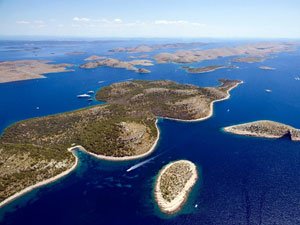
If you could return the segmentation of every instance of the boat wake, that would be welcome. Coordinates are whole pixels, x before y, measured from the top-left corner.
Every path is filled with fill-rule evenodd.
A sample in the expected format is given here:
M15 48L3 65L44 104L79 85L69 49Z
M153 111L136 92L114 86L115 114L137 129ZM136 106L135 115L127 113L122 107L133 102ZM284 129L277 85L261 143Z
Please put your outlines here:
M141 162L134 165L127 169L126 172L129 172L134 170L150 162L162 154L163 153L159 154L158 155L153 157Z

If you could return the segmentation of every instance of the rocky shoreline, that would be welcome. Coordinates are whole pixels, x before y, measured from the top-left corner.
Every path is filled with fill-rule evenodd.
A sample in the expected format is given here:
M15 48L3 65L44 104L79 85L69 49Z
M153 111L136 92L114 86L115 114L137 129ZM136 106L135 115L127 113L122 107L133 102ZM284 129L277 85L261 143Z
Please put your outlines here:
M129 61L122 61L117 59L111 58L108 58L100 60L96 60L89 62L85 63L81 65L80 64L80 68L85 69L91 69L105 66L107 67L124 69L133 71L137 73L149 73L150 71L146 69L142 68L138 68L135 66L146 66L146 67L154 65L151 60L140 59ZM97 56L92 56L88 58L85 60L95 59L96 57Z
M213 65L214 66L198 67L194 67L184 66L182 67L186 72L194 74L206 73L215 71L221 69L226 68L225 66Z
M300 129L297 129L291 126L276 122L267 120L260 120L262 121L258 121L235 125L223 128L224 131L227 132L240 135L257 137L270 138L280 138L285 136L289 136L292 141L300 141Z
M55 64L51 64L51 61L45 60L17 60L15 61L6 61L0 62L0 83L5 83L9 82L25 80L41 78L45 78L46 77L42 74L52 73L65 72L70 72L74 70L68 68L73 66L74 65L65 63Z
M166 165L159 173L155 186L155 190L154 195L155 195L155 199L158 205L162 212L169 214L173 214L179 211L182 207L188 198L190 192L192 188L195 184L198 178L197 168L195 164L187 160L180 160L178 161L172 162Z
M72 167L73 163L72 154L66 150L71 146L81 149L98 158L115 161L136 159L149 155L154 149L159 137L159 130L156 123L158 117L188 121L199 121L212 116L214 102L229 98L229 91L239 85L242 81L222 79L219 87L199 87L192 85L179 84L171 81L130 81L113 84L100 90L96 95L96 99L107 103L105 104L69 112L21 121L16 123L5 129L0 138L0 151L2 155L2 165L0 169L0 184L2 188L0 195L0 201L4 201L22 190L62 173Z
M78 164L78 158L73 152L73 154L75 158L75 162L72 166L72 167L59 174L56 175L56 176L46 179L35 184L27 187L20 191L10 196L1 202L0 203L0 208L1 208L18 198L27 193L35 189L45 185L56 181L66 176L72 172L74 170L75 170Z

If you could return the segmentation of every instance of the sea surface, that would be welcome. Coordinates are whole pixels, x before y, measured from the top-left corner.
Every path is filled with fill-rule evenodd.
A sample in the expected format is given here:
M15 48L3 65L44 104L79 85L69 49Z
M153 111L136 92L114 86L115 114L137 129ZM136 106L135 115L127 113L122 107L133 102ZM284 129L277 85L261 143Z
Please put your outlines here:
M78 167L71 173L58 181L34 190L17 199L0 210L0 224L57 225L118 225L133 224L152 225L158 224L245 225L300 225L300 143L292 142L288 138L270 139L245 137L224 133L221 128L230 125L264 119L274 120L300 128L300 81L294 78L300 76L300 51L278 54L261 63L235 63L239 69L223 69L203 74L187 74L179 64L159 64L149 68L152 72L148 74L139 74L121 69L115 69L106 67L87 70L78 67L86 57L95 54L130 60L127 54L114 54L107 51L114 47L134 46L143 43L160 43L168 40L140 40L124 41L75 41L71 42L45 41L36 42L20 41L0 41L0 60L37 59L51 60L55 63L75 63L74 72L47 74L45 79L38 79L0 84L0 131L3 132L6 127L20 120L63 112L103 103L95 101L89 102L85 99L79 99L75 96L91 90L95 91L112 83L134 79L154 80L165 79L201 86L209 86L218 85L218 78L241 79L244 83L232 91L230 100L215 103L213 116L205 121L197 122L180 122L160 118L158 123L161 134L159 142L153 154L143 159L126 162L109 162L97 159L81 152L75 152L80 160ZM187 159L197 164L200 177L187 202L181 211L173 216L166 216L159 211L153 197L154 182L159 171L164 165L178 159ZM229 64L230 58L221 58L216 60L191 64L195 66ZM198 47L203 49L226 45L239 45L239 41L227 43L219 42ZM155 156L155 158L132 171L126 172L129 167ZM257 67L262 65L274 67L274 71L262 70ZM65 52L84 51L83 55L66 55ZM269 94L265 89L273 90Z

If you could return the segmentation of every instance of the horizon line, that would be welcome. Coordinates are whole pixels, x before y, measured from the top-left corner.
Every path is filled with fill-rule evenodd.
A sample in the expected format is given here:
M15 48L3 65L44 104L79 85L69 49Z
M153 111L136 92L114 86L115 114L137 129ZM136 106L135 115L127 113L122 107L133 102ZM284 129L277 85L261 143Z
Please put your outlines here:
M112 40L128 40L155 39L202 39L223 40L266 40L270 39L275 40L275 39L280 40L300 40L300 37L246 37L248 36L242 37L221 37L223 36L215 37L211 37L207 36L207 37L202 36L202 37L180 36L176 37L172 36L170 37L164 36L166 37L152 36L130 36L126 37L108 36L81 36L67 35L63 36L49 35L0 35L0 39L1 41L10 40L21 41L25 39L25 40L29 40L29 38L36 39L33 41L42 40L48 40L50 41L54 39L67 39L72 40L76 39L78 40L91 39Z

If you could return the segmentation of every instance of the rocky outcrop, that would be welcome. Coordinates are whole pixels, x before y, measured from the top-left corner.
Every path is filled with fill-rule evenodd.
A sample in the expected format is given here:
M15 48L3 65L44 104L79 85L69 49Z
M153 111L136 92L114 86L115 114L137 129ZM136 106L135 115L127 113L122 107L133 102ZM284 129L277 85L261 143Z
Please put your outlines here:
M24 80L41 78L45 78L46 77L42 74L51 73L63 72L74 71L66 68L73 66L72 64L60 63L62 64L50 64L51 61L41 60L18 60L16 61L6 61L0 62L0 83L4 83L8 82Z
M245 56L244 58L240 58L239 60L246 61L248 62L253 61L254 58L258 59L264 58L269 55L275 53L291 51L295 49L296 44L291 43L279 42L265 42L261 43L257 43L246 45L239 46L235 47L226 47L210 49L202 50L184 50L178 51L174 53L160 53L154 56L154 57L158 63L167 63L171 62L180 63L189 63L198 62L206 60L213 60L222 57Z
M116 59L111 58L107 58L107 59L92 61L94 62L89 62L81 65L80 68L89 69L105 66L113 68L120 68L134 71L138 73L145 72L149 71L145 69L139 69L135 66L152 66L153 64L151 60L137 60L127 61L123 61Z
M264 120L260 121L257 121L243 124L226 127L225 126L224 131L232 133L241 135L258 137L271 138L280 138L285 136L289 136L290 137L292 141L300 141L300 130L288 125L272 121Z

